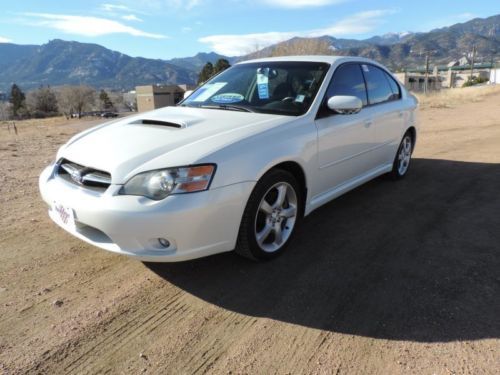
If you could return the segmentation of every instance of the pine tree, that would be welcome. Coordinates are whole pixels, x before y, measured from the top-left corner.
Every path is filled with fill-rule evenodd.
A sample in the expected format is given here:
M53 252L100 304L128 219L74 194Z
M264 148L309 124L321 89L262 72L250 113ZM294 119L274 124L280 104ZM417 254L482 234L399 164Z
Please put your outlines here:
M11 88L10 98L9 101L12 105L11 108L13 117L17 117L18 115L20 110L22 110L25 106L25 99L26 99L25 95L19 87L15 84L13 84Z
M109 96L105 90L101 90L99 95L99 99L101 103L101 108L104 110L109 110L113 109L114 106L113 103L109 97Z
M198 85L199 85L205 82L213 76L214 72L214 68L212 63L208 62L207 62L200 72L198 80Z
M217 74L227 69L231 66L228 61L229 60L223 59L219 59L214 66L213 75Z

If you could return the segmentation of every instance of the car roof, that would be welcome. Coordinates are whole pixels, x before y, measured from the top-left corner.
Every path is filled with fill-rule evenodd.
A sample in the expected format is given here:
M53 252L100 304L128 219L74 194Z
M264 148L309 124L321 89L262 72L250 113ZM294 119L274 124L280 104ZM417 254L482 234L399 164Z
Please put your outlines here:
M331 65L335 63L342 62L347 62L352 61L372 63L379 65L380 64L370 59L365 58L361 57L349 56L342 56L320 55L305 55L301 56L289 56L273 57L256 59L239 62L238 64L254 63L259 62L312 62L327 63Z

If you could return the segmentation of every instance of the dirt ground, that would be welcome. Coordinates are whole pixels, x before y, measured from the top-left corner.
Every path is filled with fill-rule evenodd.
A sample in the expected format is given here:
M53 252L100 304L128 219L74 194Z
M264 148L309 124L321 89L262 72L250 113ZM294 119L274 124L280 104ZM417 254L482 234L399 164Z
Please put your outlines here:
M500 93L485 96L481 101L448 108L426 108L420 113L422 127L410 174L398 183L379 178L317 210L307 218L287 253L272 262L255 264L230 253L178 264L148 265L94 248L68 235L49 220L38 192L37 179L43 167L52 160L58 147L74 133L97 123L77 120L18 124L18 136L2 125L0 135L0 374L30 373L150 373L173 374L209 373L434 374L494 374L500 370Z

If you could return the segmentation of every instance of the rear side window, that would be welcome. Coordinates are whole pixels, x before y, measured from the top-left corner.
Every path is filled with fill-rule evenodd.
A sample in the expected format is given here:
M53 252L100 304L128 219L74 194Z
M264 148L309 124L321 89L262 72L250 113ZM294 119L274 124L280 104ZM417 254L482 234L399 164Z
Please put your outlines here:
M344 64L337 68L334 74L333 78L327 91L327 99L333 96L341 95L346 96L354 96L359 98L363 103L363 105L367 105L367 99L365 83L363 77L360 66L354 63L352 64Z
M394 79L394 78L385 72L384 73L390 85L391 89L393 93L393 97L390 99L395 100L402 98L401 97L401 95L399 86Z
M376 104L394 100L394 94L388 79L389 78L386 73L382 70L372 65L362 64L362 70L365 77L366 82L367 86L368 98L370 104Z

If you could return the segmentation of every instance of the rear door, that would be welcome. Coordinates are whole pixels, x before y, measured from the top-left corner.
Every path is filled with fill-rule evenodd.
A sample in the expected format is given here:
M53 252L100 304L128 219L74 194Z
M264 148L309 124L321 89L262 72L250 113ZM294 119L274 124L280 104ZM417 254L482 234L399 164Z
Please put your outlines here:
M379 67L369 64L361 64L364 77L366 82L369 105L367 109L370 113L373 122L375 145L372 155L379 165L392 163L400 140L404 124L404 113L401 104L401 91L399 86L389 74Z

